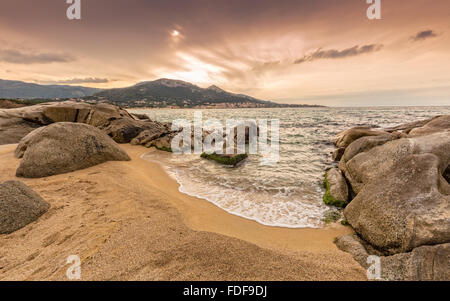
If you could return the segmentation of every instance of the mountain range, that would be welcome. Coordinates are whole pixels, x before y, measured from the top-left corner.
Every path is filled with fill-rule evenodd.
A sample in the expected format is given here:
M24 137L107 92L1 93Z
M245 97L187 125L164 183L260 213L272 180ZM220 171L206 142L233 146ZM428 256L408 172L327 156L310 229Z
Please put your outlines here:
M28 83L19 81L3 80L0 79L0 98L19 99L44 99L67 98L76 98L88 96L100 91L100 89L77 86L61 85L41 85L32 83Z
M101 102L106 102L118 105L124 107L166 107L189 108L246 108L269 107L306 107L309 105L294 105L280 104L268 101L258 99L242 94L237 94L228 92L214 85L207 88L202 88L191 83L183 81L162 78L154 81L142 82L130 87L103 90L76 86L52 85L41 85L16 81L12 81L0 80L0 98L21 99L34 99L75 98L94 103Z
M211 106L216 107L220 106L227 107L260 107L277 106L277 104L267 101L257 99L246 95L227 92L214 85L207 88L202 88L188 82L178 80L164 79L159 79L154 81L142 82L131 87L101 91L88 98L93 98L97 100L103 100L114 103L134 107L144 106L149 107L164 107L168 106L179 107L206 107Z

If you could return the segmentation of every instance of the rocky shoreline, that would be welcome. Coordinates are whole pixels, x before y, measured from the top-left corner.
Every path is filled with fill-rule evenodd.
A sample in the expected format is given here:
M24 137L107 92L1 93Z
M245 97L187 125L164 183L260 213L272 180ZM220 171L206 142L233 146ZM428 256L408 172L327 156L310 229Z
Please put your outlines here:
M131 114L119 107L108 104L101 104L95 105L79 102L66 101L62 102L46 103L32 106L0 110L0 145L19 143L13 155L22 161L16 172L16 176L22 178L40 178L67 173L86 168L108 161L127 161L131 158L117 145L127 143L148 147L154 147L160 150L171 152L171 141L178 132L170 130L170 124L152 121L144 114ZM204 153L201 158L215 161L222 164L235 166L247 157L246 155L220 155L214 154L208 155ZM22 226L37 219L43 212L39 214L33 214L32 207L20 207L16 210L4 210L6 215L2 219L7 223L14 219L13 215L18 213L26 216L30 215L34 217L26 219ZM10 184L6 183L1 188L5 198L12 199L17 197L10 192ZM0 225L0 228L8 228L7 225ZM203 138L208 134L204 131ZM11 233L6 231L0 233ZM248 136L248 127L246 134Z
M381 280L450 280L450 166L450 114L386 129L359 127L340 132L333 141L337 148L333 155L337 166L327 171L325 179L326 193L324 197L325 203L344 208L345 223L351 226L356 234L337 237L335 243L340 249L351 254L364 268L369 267L368 256L373 255L379 256L381 261ZM67 173L93 166L108 161L126 161L131 159L117 143L128 143L170 151L171 140L176 133L170 130L169 124L154 122L144 115L131 114L116 106L105 104L94 105L69 101L57 103L48 103L27 107L0 110L0 145L19 143L13 155L21 160L15 175L22 178L40 178ZM42 216L51 207L46 201L22 182L8 181L0 185L0 194L4 201L0 213L0 234L7 234L17 231ZM234 165L239 162L219 157L215 160Z
M371 265L367 258L371 255L380 256L381 266L381 280L450 280L450 274L450 116L446 115L385 129L377 129L366 127L351 128L336 135L334 142L337 148L332 155L338 166L327 171L325 178L327 189L324 200L327 204L344 207L345 220L357 233L336 238L335 244L342 250L350 253L365 269Z

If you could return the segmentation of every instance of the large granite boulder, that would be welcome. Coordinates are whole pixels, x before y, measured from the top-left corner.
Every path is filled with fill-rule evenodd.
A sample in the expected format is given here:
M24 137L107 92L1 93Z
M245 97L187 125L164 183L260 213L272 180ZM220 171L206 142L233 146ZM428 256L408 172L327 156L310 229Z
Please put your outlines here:
M108 161L126 161L130 159L126 153L108 136L103 132L95 127L84 124L75 123L59 122L37 129L22 139L16 149L15 154L18 158L23 158L16 172L17 177L37 178L49 176L73 171L90 167Z
M354 141L362 137L369 136L376 136L389 134L387 132L379 130L374 130L373 128L365 127L355 127L350 129L349 129L339 133L336 135L333 142L338 147L342 147L346 148L348 146Z
M343 158L344 162L346 162L350 160L358 154L364 152L368 151L373 148L377 146L385 144L385 143L396 139L400 137L396 135L390 134L384 134L386 135L372 136L367 136L360 138L356 140L347 147L344 152L341 159Z
M360 141L356 141L355 148L351 145L345 153L343 158L338 166L344 173L355 192L359 193L363 186L381 175L389 172L398 161L403 159L409 155L430 153L436 155L439 159L439 169L443 175L449 163L450 153L450 133L446 131L430 135L400 139L388 142L364 152L360 152L356 155L352 157L353 153L358 153L354 149L360 150Z
M366 269L372 264L368 260L370 255L380 256L380 280L401 281L446 281L450 280L450 243L428 246L423 246L416 248L410 252L397 254L388 256L384 256L380 254L356 235L345 235L334 240L337 247L343 251L350 253L357 262Z
M379 174L376 178L371 179L345 209L344 214L349 223L364 240L387 254L393 254L401 252L407 252L418 246L438 244L450 242L450 186L442 176L439 159L436 155L428 153L407 156L393 165L391 169Z
M425 126L426 124L435 119L440 117L442 116L436 116L434 117L429 119L416 121L388 128L384 128L383 130L390 133L395 132L401 132L405 134L409 134L411 130L421 127Z
M36 220L50 208L50 205L42 199L39 195L26 185L24 183L17 181L8 181L0 185L0 234L8 234L18 230L30 223Z
M441 116L433 119L421 127L417 127L411 130L409 133L410 136L416 136L427 135L438 132L446 131L450 130L450 115L444 115L446 116Z
M396 280L449 280L450 232L450 116L439 116L433 118L385 129L378 135L367 135L354 139L358 134L344 131L334 140L343 147L349 141L354 140L347 145L338 167L343 173L349 184L353 198L344 210L346 219L358 235L339 238L336 243L341 249L352 254L362 266L367 267L367 255L376 255L381 257L383 279Z
M367 242L389 254L394 254L400 252L407 252L418 246L450 242L450 185L444 176L450 163L450 135L448 131L444 131L424 136L395 140L373 148L366 152L361 152L340 166L343 170L353 189L358 194L346 208L344 213L348 221L360 236ZM348 151L353 147L349 146Z

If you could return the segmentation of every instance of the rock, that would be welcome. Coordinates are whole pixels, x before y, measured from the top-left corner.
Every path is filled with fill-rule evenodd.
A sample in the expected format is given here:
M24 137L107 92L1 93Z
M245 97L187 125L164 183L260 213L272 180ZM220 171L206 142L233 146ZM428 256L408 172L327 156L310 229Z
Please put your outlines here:
M351 143L348 147L344 149L343 159L345 163L350 160L358 154L364 152L368 151L373 148L377 146L382 145L387 142L397 139L397 136L390 134L375 136L369 136L363 137Z
M395 281L450 281L450 243L431 246L424 246L416 248L411 252L407 253L402 253L390 256L381 257L381 278L386 280Z
M158 138L161 136L161 133L157 131L156 132L153 130L143 130L139 135L132 139L130 143L133 145L145 145Z
M367 259L369 255L362 242L356 235L346 235L336 238L334 242L339 249L345 252L350 253L353 257L362 267L367 268L368 266Z
M21 138L25 136L29 133L35 129L40 127L41 125L28 121L18 117L12 117L6 116L0 111L0 145L9 144L14 144L19 142Z
M350 129L349 129L339 133L336 135L333 142L338 147L342 147L346 148L349 145L354 141L362 137L369 136L376 136L389 134L387 132L378 130L373 130L372 128L366 127L355 127Z
M382 129L385 131L391 133L396 132L400 132L406 134L408 134L412 129L424 126L425 125L436 118L438 118L441 116L437 116L429 119L412 122L400 125L394 127Z
M146 140L149 136L156 135L160 136L167 133L167 128L162 124L150 121L146 121L136 120L125 118L111 120L107 126L100 128L115 141L118 143L127 143L131 142L134 138L138 137L142 132L146 131L146 137L141 137L135 140L134 143L143 144L145 142L138 142L141 140Z
M250 143L250 138L257 139L258 136L260 132L260 130L256 122L251 120L246 120L241 122L233 129L231 129L232 136L233 134L235 146L239 143L247 144ZM243 128L243 132L244 134L241 138L238 134L240 128ZM225 142L226 140L226 134L225 136Z
M409 132L409 136L421 136L439 132L447 131L447 134L450 135L450 115L444 115L446 116L441 116L433 119L429 122L424 125L425 126L415 128L413 129Z
M380 257L380 274L382 280L397 281L448 281L450 278L450 244L441 244L433 246L424 246L416 248L410 252L406 253L401 253L389 256L383 256L375 252L371 249L367 250L367 244L356 235L345 235L336 239L335 243L340 250L350 253L353 257L362 267L367 269L370 265L367 260L370 255L375 255Z
M332 159L335 161L340 161L346 149L347 148L341 147L336 149L335 149L332 154Z
M32 222L35 221L49 209L50 205L42 199L39 195L26 185L24 183L17 181L8 181L0 185L0 234L9 234L22 228Z
M170 152L172 152L172 148L171 144L172 140L176 134L177 133L172 133L167 135L166 135L151 141L146 144L145 146L149 148L150 147L154 147L158 149L159 150Z
M130 114L138 120L150 120L149 116L146 114L134 113Z
M349 190L356 195L344 210L344 216L358 235L343 237L336 240L338 247L353 254L354 258L364 267L368 266L366 260L368 255L380 256L382 268L382 279L393 280L450 280L450 265L450 217L450 116L439 116L431 119L407 124L384 130L385 134L365 136L355 140L348 145L338 167L344 174L349 184ZM346 138L344 132L335 142L345 144L354 138Z
M211 154L203 153L200 157L225 165L227 165L235 167L241 162L247 158L249 156L246 154L231 155L221 154L217 154L215 153Z
M122 118L129 119L134 119L127 111L123 110L116 106L105 104L92 105L86 103L70 101L56 102L45 103L37 105L12 109L0 109L0 144L4 144L17 143L26 135L37 128L43 126L58 122L70 122L83 123L98 127L106 127L109 123L111 119L118 119Z
M340 171L336 168L331 168L325 175L325 179L324 184L326 191L324 195L323 200L325 204L334 206L339 207L345 207L348 203L349 193L347 183L344 177Z
M346 162L346 159L351 157L350 153L353 146L348 150L349 154L344 153L344 156L339 165L339 167L344 173L347 179L356 193L360 191L364 185L377 177L381 174L387 173L392 168L395 163L409 155L425 153L431 153L437 155L440 159L439 167L443 174L449 163L448 159L450 156L450 135L445 132L430 135L410 138L405 138L388 142L380 146L372 148L368 151L359 153Z
M441 161L435 154L422 154L410 155L400 160L389 169L369 181L345 209L344 214L347 220L361 237L372 245L388 254L393 254L401 252L407 252L418 246L445 243L450 241L450 194L450 185L444 180L439 166Z
M58 122L42 128L37 129L22 139L16 149L15 153L19 158L23 157L19 167L16 172L17 177L36 178L43 177L70 172L77 170L87 168L108 161L127 161L131 159L128 156L113 140L100 130L92 126L76 123Z
M329 210L328 210L324 213L323 220L326 224L333 223L341 219L341 212L335 209L331 209Z

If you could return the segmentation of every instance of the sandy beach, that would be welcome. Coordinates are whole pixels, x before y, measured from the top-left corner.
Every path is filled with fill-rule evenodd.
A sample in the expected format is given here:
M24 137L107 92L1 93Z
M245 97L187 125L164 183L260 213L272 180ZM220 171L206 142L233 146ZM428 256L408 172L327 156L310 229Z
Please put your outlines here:
M177 182L167 175L159 164L141 159L142 155L156 150L126 144L121 146L133 160L126 162L108 162L86 169L65 174L38 179L19 179L36 191L51 205L51 209L38 220L11 234L0 236L0 280L67 280L66 271L69 266L66 262L68 256L77 255L81 258L82 280L366 280L365 272L352 256L337 249L333 242L335 237L352 232L351 228L335 224L323 229L294 229L270 227L227 213L209 202L180 193ZM14 179L19 160L12 155L16 145L0 145L1 182Z

